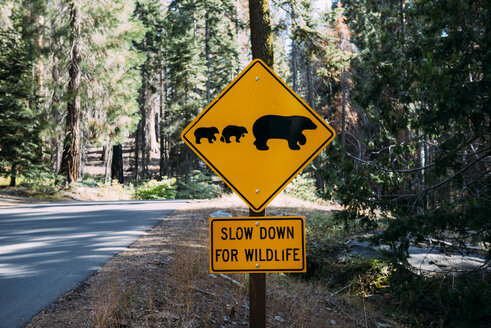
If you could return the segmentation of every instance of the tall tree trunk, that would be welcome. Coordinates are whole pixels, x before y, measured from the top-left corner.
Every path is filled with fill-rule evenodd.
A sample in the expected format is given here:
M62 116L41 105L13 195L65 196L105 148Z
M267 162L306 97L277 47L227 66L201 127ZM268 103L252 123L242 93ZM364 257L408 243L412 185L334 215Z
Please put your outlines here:
M291 13L290 12L291 18L292 33L291 44L292 49L291 52L291 59L292 81L292 88L294 92L298 92L298 87L297 83L298 79L297 70L297 42L295 34L294 35L296 26L295 19L296 15L294 5L294 1L290 1Z
M189 180L190 164L189 155L189 151L187 147L186 146L185 153L185 166L184 170L185 172L185 181L188 182Z
M294 37L292 40L291 63L292 69L292 87L293 91L297 93L298 91L298 79L297 60L297 45L296 40Z
M111 170L111 178L112 180L117 179L121 184L124 183L124 177L123 156L123 149L121 144L117 145L113 145L113 152Z
M13 164L11 168L10 179L10 187L15 187L16 185L17 168L17 164Z
M274 62L274 55L273 38L270 17L269 4L269 0L249 0L249 6L251 37L252 55L254 59L262 59L269 67L273 68Z
M347 91L346 78L346 73L345 68L342 68L341 77L341 90L342 94L341 109L342 113L341 114L341 142L342 146L345 146L346 116L346 95Z
M144 143L145 155L145 172L146 176L149 176L148 170L148 166L151 161L152 153L157 153L159 149L157 138L157 133L158 127L156 119L157 119L157 107L158 89L154 88L150 83L147 83L147 89L145 93L145 113L144 124L145 122L144 131Z
M209 36L209 19L208 8L205 8L205 56L207 71L206 92L206 100L207 104L209 104L211 100L210 89L210 82L211 78L210 69L210 52L209 41L210 43Z
M160 179L162 180L166 173L166 164L167 164L165 155L166 151L165 146L165 137L164 124L166 117L164 110L164 103L167 98L167 89L164 85L165 76L164 78L165 70L161 63L160 68L159 84L160 100L159 112L160 114L159 130L160 138L160 160L159 167ZM165 92L163 91L165 87Z
M138 185L139 173L139 146L140 128L141 122L139 122L135 134L135 146L134 161L135 177L136 185Z
M37 32L35 36L35 44L38 49L43 49L44 45L44 37L43 30L45 22L44 16L39 16L37 20ZM43 61L41 57L39 57L36 64L36 77L38 92L39 95L42 95L43 91L44 82L43 75L44 69L44 65Z
M311 64L309 59L307 63L307 102L312 109L316 108L315 107L314 98L314 92L313 73L313 68Z
M80 145L80 154L79 177L82 177L83 179L83 171L84 171L87 160L87 147L85 144L85 140L86 140L83 136Z
M190 170L190 158L189 147L185 147L185 151L184 149L185 154L184 167L185 181L188 182ZM188 87L189 86L185 85L184 94L185 103L187 104L189 99L188 94ZM188 122L191 120L189 119L190 113L186 112L185 117L186 122Z
M81 75L79 65L81 58L80 31L80 17L79 10L76 5L72 2L70 11L71 45L71 57L69 67L69 77L67 93L70 97L67 104L67 112L65 134L64 148L61 165L61 172L66 175L68 184L78 182L80 155L80 99L79 92L81 80Z
M104 160L105 167L104 182L107 184L111 182L112 164L113 156L113 152L112 141L108 140L105 147L105 162Z
M147 75L144 67L143 76L143 80L142 99L140 107L141 122L140 126L141 158L141 175L143 180L145 180L147 176L148 172L147 160L146 151L146 134L145 136L146 118L146 99L147 79Z
M307 67L307 101L310 107L315 110L314 86L314 77L313 66L308 58ZM320 168L320 160L318 155L313 161L313 167L314 165L313 171L315 182L316 187L319 192L324 193L324 186Z

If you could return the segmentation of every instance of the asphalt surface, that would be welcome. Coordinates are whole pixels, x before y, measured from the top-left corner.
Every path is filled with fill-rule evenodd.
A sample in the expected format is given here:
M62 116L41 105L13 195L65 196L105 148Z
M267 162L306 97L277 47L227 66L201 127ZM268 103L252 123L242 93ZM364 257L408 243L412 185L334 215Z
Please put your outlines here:
M185 206L187 201L116 201L112 202L75 202L0 208L0 328L19 328L30 321L32 317L59 297L85 280L118 252L122 251L143 233L151 229L174 210Z

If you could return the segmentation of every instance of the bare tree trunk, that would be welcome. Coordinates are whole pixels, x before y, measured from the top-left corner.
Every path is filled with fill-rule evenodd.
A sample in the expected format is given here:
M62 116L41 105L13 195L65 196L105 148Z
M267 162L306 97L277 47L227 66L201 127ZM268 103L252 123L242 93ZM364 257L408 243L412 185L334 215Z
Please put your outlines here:
M211 78L210 69L210 58L209 37L209 16L207 8L205 8L205 56L207 71L206 92L206 100L207 104L209 104L211 100L210 89L210 82Z
M147 169L148 171L148 166L151 159L151 153L157 153L159 148L157 140L156 126L157 106L158 90L156 89L148 83L149 87L146 92L145 103L145 125L144 130L145 136L144 140L145 144L145 154Z
M111 179L117 179L121 184L124 183L124 178L123 157L123 151L122 146L120 143L119 145L115 145L113 146L111 171Z
M293 38L292 41L291 63L292 67L292 88L294 92L298 92L298 81L297 62L297 46L295 38Z
M251 37L252 55L254 59L260 59L273 69L274 61L274 55L273 38L270 17L269 4L269 0L249 0L249 6Z
M135 133L135 148L134 159L135 177L136 185L138 185L139 173L139 144L140 130L140 126L141 122L139 123L138 124L137 129Z
M307 102L312 109L316 108L315 107L314 93L313 78L313 68L310 62L310 60L308 60L307 67Z
M296 14L293 1L290 1L291 13L290 12L291 20L292 31L291 48L292 46L291 54L291 58L292 80L292 88L294 92L297 92L298 88L297 81L298 81L297 68L297 45L296 38L294 34L296 25L295 20Z
M140 130L141 152L141 171L142 171L141 175L143 180L145 180L147 176L148 170L146 152L146 137L145 133L146 121L146 111L145 107L146 101L147 76L145 71L143 73L143 82L142 97L142 101L140 107L141 122L140 126Z
M342 94L341 111L342 109L341 118L341 142L342 146L345 146L346 122L346 94L347 90L346 81L346 75L345 68L343 68L341 74L341 90Z
M69 79L67 92L70 97L67 104L67 111L65 135L64 148L61 165L61 172L66 175L68 184L77 182L79 177L80 149L80 99L79 92L81 80L81 75L79 65L81 58L80 29L80 15L77 7L72 1L70 12L71 44L71 58L69 66Z
M139 166L138 161L138 157L141 150L141 178L144 179L146 178L148 171L146 152L146 135L145 137L146 119L147 116L146 111L146 103L147 93L148 77L145 66L143 66L142 73L142 85L139 92L139 100L138 100L140 112L140 120L137 128L135 142L135 175L138 184L139 174L138 170Z
M37 48L39 49L43 49L44 43L44 37L43 30L45 22L44 17L45 16L39 16L37 20L37 32L35 36L35 43ZM41 95L43 91L44 81L43 76L44 68L44 64L41 57L37 60L36 67L36 78L38 90L39 95Z
M164 85L164 80L165 68L160 65L161 69L160 72L160 76L159 80L160 80L159 86L160 98L160 104L159 108L160 116L159 128L160 140L160 161L159 166L160 180L166 175L166 165L167 163L165 153L166 153L165 144L165 137L164 124L166 117L164 110L164 103L167 98L167 89ZM165 87L165 92L163 91Z
M105 169L104 182L107 184L111 182L111 175L113 155L113 151L112 142L108 140L105 147Z
M189 151L187 147L185 150L185 181L188 182L189 180L189 176L190 168Z
M87 148L85 144L84 143L85 139L83 138L80 145L80 158L79 173L79 177L82 177L83 179L83 173L87 159Z
M10 179L10 187L15 187L16 185L17 168L17 164L13 164L11 168Z
M62 155L63 155L63 144L60 139L58 133L57 134L51 141L51 151L52 149L51 159L53 164L52 167L54 172L59 173L60 171Z
M310 107L315 110L314 86L314 76L313 67L309 59L307 63L307 101ZM320 162L319 155L313 159L313 167L314 165L313 171L315 182L316 187L319 192L324 193L324 186L322 177L320 169Z

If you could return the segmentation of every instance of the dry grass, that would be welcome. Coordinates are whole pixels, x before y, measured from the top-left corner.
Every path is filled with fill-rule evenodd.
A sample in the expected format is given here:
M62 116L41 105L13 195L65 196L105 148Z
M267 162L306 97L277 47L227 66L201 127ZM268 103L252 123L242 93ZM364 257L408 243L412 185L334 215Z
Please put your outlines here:
M128 200L132 199L133 194L133 190L127 188L123 185L118 183L117 181L114 181L110 184L102 184L96 187L81 187L79 186L71 190L71 197L78 200L88 201L111 200Z
M240 201L231 195L219 200L193 202L189 209L176 212L133 244L125 251L117 255L98 272L76 289L62 296L59 300L36 316L27 327L218 327L248 327L248 313L247 274L209 274L208 261L208 215L216 210L225 210L235 216L248 216L248 211ZM375 315L368 313L366 319L363 307L354 307L340 297L332 295L323 288L288 275L278 274L267 274L267 327L377 327L376 323L382 320ZM316 211L330 211L331 207L295 201L287 197L268 208L268 215L308 215Z

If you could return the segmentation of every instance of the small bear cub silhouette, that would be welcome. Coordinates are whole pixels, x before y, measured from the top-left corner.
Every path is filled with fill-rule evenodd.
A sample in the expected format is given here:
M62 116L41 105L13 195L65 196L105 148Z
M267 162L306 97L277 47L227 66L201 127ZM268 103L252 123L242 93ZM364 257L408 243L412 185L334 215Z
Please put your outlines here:
M267 141L270 139L283 139L287 140L289 148L292 150L298 150L301 148L298 144L303 145L307 142L306 138L303 134L303 130L314 130L318 127L309 118L301 116L289 116L267 115L261 117L256 120L253 126L253 134L256 139L254 144L258 150L268 150Z
M201 144L201 139L203 138L208 139L208 143L213 143L217 139L214 135L219 133L218 129L215 127L200 127L195 130L194 135L196 139L196 144Z
M222 142L231 143L230 137L235 137L237 143L240 143L240 138L245 136L248 132L246 128L241 126L229 125L223 129L221 138L220 139Z

